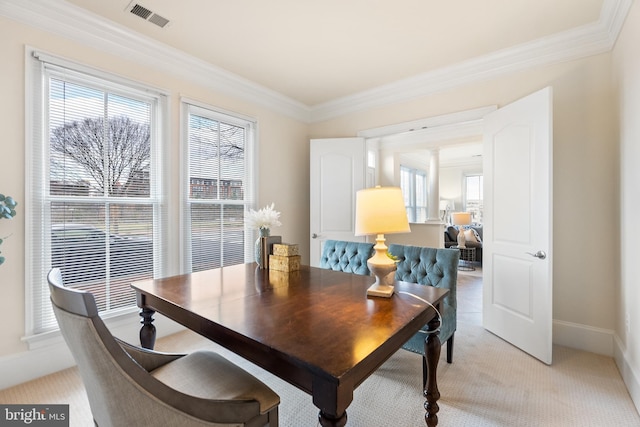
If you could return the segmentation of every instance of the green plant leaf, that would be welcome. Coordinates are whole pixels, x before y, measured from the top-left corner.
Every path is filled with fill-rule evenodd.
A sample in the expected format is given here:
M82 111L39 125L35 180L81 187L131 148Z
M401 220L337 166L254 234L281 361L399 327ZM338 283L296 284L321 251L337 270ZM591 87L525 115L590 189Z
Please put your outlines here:
M12 208L16 206L17 206L17 202L11 197L10 196L5 198L4 202L7 206Z

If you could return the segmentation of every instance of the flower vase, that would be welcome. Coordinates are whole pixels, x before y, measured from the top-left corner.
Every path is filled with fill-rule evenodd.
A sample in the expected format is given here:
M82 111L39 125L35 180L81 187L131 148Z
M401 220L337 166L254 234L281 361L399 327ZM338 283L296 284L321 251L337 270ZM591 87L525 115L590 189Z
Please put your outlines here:
M260 237L256 240L255 245L254 254L255 258L255 262L262 268L267 265L266 262L266 257L269 255L263 253L263 248L262 239L270 236L270 229L266 228L259 228Z

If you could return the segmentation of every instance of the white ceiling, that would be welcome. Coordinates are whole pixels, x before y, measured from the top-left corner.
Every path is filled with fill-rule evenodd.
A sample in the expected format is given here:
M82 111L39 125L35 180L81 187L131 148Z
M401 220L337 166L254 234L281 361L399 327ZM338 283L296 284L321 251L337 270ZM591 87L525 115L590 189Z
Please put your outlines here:
M67 0L68 2L142 35L161 42L299 102L305 106L313 107L427 73L433 73L451 66L549 38L597 22L605 5L619 0L321 0L141 0L137 3L170 20L169 26L161 28L129 12L130 0Z

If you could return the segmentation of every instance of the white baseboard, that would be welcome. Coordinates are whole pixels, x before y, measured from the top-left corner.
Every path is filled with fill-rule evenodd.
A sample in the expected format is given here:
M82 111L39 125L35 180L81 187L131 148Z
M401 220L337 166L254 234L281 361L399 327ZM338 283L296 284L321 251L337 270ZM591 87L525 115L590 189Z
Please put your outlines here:
M614 341L614 359L617 366L637 411L640 413L640 386L639 375L629 363L628 354L625 346L616 334Z
M0 390L69 368L76 364L63 338L59 337L51 339L49 345L39 347L35 349L0 357ZM113 335L135 345L139 342L139 331L140 327L138 314L114 321L105 320ZM157 337L160 338L184 330L184 327L156 313L154 323L157 329Z
M603 355L613 357L614 353L614 331L606 329L600 328L558 320L553 320L553 343L559 345Z
M555 320L553 324L553 342L555 344L604 355L613 358L634 404L640 414L640 377L629 362L628 354L624 345L614 331L561 321Z

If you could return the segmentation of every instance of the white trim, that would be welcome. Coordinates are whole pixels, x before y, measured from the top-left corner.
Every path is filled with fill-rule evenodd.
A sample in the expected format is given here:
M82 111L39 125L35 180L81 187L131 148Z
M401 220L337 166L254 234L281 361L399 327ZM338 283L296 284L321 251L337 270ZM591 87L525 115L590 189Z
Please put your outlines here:
M620 32L633 0L604 0L600 16L597 22L542 38L465 61L345 97L314 106L311 112L311 122L318 122L355 112L379 107L426 96L464 85L499 77L505 74L541 66L577 59L611 51Z
M35 350L49 346L63 341L60 329L56 326L54 330L22 337L22 341L27 343L29 350ZM132 323L133 316L138 316L139 310L136 306L122 309L117 313L113 313L101 315L101 317L106 324L113 328L117 328L124 325L128 325Z
M33 141L34 141L36 131L42 127L42 125L36 126L36 120L41 120L42 116L39 110L37 113L34 108L38 108L40 103L35 102L35 93L38 93L40 89L40 84L34 86L36 71L32 68L37 67L42 68L42 63L33 60L30 48L28 46L25 50L25 82L24 86L25 100L24 140L25 154L24 164L25 172L24 176L25 182L25 202L23 206L24 211L25 225L24 229L25 235L24 254L25 260L33 259L30 253L31 245L27 242L32 242L35 231L30 223L32 204L32 189L34 188L33 179L32 159L35 154ZM34 321L29 308L25 308L24 315L25 331L33 331L34 327ZM28 262L24 263L25 284L29 283L33 283L33 274ZM24 297L24 303L33 301L33 290L31 286L25 286Z
M553 344L555 344L612 357L614 354L614 330L600 328L558 320L553 320Z
M475 137L481 137L483 133L483 119L485 115L496 110L497 106L493 105L475 109L426 118L387 126L359 131L356 135L366 138L369 145L374 144L377 149L388 149L396 151L402 151L433 148L460 143L464 140L468 140Z
M74 366L75 362L65 342L59 333L57 337L51 335L46 344L42 343L34 349L18 353L14 353L0 357L0 390L20 384ZM139 324L137 314L130 314L129 316L116 319L108 319L104 321L113 335L127 342L134 344L139 343ZM156 314L154 323L158 331L157 338L161 338L185 330L185 328L160 314Z
M238 97L266 107L305 122L309 120L309 108L301 103L260 85L164 44L96 15L64 1L34 0L27 2L23 0L0 0L0 14L14 20L39 28L102 51L155 68L219 92Z
M439 69L311 107L234 74L109 21L64 1L32 0L0 0L0 15L40 28L103 51L177 75L211 89L247 100L307 123L319 122L354 112L410 100L475 82L489 79L528 68L577 59L610 51L613 47L630 8L633 0L604 0L598 21L593 23Z
M181 103L193 106L203 110L207 113L213 112L227 116L224 120L231 123L241 126L245 126L247 121L253 125L257 124L257 119L254 117L215 106L210 105L210 104L187 97L181 95L180 100Z
M640 413L640 375L634 369L630 359L630 356L624 344L618 335L614 335L614 359L637 411Z
M26 46L27 52L31 54L35 60L42 62L46 70L58 70L63 74L77 76L84 80L95 78L102 80L107 80L116 85L123 86L127 93L133 91L137 91L145 95L150 94L153 96L170 96L169 92L142 82L97 68L60 56L51 54L39 49L30 46Z
M487 114L494 111L498 108L496 104L488 106L425 118L391 125L363 130L358 132L356 136L367 138L380 138L403 133L416 131L448 125L462 123L481 119Z

